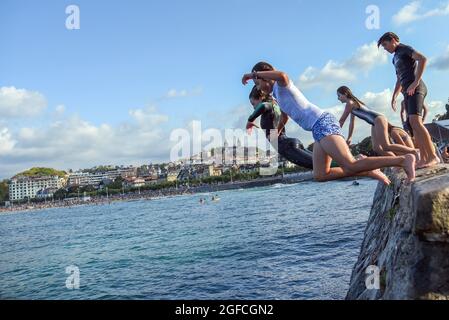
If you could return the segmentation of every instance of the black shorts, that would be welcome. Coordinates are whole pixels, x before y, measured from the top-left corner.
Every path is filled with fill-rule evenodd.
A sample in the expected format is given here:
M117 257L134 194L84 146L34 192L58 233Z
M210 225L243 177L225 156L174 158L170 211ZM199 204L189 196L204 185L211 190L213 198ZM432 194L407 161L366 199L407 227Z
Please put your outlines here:
M406 91L408 87L407 88L403 88L404 91L402 92L404 96L405 103L408 116L413 115L417 115L422 116L423 114L424 101L427 95L427 88L424 82L422 80L417 88L416 87L415 93L413 96L409 96Z

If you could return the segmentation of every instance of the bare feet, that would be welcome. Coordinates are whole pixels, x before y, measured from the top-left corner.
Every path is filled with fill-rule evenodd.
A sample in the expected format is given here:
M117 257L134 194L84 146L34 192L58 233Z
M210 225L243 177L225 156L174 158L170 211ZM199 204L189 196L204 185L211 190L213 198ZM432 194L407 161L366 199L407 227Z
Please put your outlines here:
M437 157L427 162L421 162L418 167L419 169L432 167L441 163L441 160Z
M408 154L403 157L405 158L404 161L403 168L405 171L407 175L406 183L409 183L414 181L415 179L415 170L416 160L415 156L411 154Z
M391 183L390 179L384 174L382 172L380 169L376 169L378 170L374 170L369 173L369 177L373 178L378 180L386 185L390 185Z

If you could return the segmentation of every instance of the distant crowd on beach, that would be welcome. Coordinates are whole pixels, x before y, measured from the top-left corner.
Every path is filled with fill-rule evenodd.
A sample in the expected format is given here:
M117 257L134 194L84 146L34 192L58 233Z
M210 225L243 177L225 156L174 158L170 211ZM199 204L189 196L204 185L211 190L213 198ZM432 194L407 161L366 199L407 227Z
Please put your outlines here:
M81 198L40 202L33 202L21 204L14 204L8 207L0 207L0 213L8 212L27 211L55 208L74 207L84 205L100 205L109 204L113 202L122 201L147 200L165 197L175 196L195 193L194 189L183 186L176 188L170 188L157 191L147 190L139 192L108 196Z

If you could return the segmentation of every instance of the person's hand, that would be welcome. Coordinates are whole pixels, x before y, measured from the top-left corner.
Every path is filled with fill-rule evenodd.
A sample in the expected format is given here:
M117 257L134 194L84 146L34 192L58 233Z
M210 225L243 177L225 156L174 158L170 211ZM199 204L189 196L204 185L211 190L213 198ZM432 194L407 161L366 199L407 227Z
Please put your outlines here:
M248 81L252 80L253 78L253 74L251 73L247 74L244 74L242 78L242 83L243 85L247 85Z
M408 87L407 92L407 93L409 96L413 96L415 93L417 86L418 88L419 82L415 81Z
M253 134L252 133L252 131L254 127L258 128L258 126L252 122L247 122L246 128L248 136L249 135Z
M352 138L351 140L350 138L346 140L346 143L349 145L347 146L351 146L352 140Z
M398 111L397 110L396 105L397 105L396 98L393 98L391 102L391 106L394 112Z

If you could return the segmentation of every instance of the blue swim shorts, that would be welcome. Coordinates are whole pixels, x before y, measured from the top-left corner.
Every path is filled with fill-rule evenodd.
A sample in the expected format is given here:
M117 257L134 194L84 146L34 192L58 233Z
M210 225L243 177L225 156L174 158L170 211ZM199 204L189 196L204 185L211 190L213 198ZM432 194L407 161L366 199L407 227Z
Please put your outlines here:
M327 112L324 112L313 126L312 131L314 140L318 142L324 138L328 136L335 135L339 135L344 137L342 130L339 123L335 117L331 114Z

